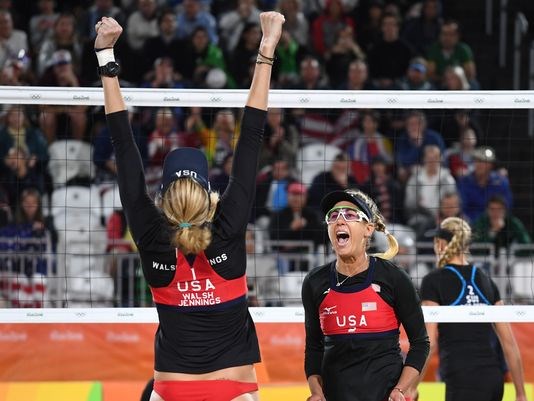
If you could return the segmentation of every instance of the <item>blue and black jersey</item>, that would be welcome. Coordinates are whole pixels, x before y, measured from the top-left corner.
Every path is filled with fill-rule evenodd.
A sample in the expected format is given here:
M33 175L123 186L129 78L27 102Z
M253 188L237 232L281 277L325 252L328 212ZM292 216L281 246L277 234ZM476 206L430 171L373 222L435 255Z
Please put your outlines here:
M438 323L438 344L440 359L440 371L447 386L448 400L465 398L467 393L452 397L467 388L475 391L470 393L469 399L486 400L492 400L494 389L487 385L495 383L501 387L504 380L499 357L494 343L495 339L492 323ZM448 265L431 272L424 277L421 286L421 297L423 301L432 301L442 305L456 305L460 307L468 307L472 305L493 305L502 299L495 284L484 271L472 265ZM477 391L491 391L484 395L475 395ZM494 391L500 392L502 388Z

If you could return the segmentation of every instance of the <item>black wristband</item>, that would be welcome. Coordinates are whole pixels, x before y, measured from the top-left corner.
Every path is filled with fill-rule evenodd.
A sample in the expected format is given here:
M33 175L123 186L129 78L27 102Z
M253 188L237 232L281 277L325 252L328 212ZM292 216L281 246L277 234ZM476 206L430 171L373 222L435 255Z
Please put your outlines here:
M109 49L113 49L113 47L105 47L103 48L94 48L94 51L98 53L99 52L103 50Z
M258 50L258 55L265 59L266 59L272 62L277 58L273 56L274 57L268 57L264 55L259 51Z

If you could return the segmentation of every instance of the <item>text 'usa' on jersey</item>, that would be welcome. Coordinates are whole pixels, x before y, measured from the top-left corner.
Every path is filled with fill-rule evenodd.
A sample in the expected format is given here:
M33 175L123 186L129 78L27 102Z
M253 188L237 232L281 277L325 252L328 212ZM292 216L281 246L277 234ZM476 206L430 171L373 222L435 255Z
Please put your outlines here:
M212 260L207 258L204 252L189 259L177 250L176 270L173 279L167 287L151 288L154 301L157 307L173 307L182 312L218 309L230 306L238 302L245 302L247 288L245 275L234 279L227 280L217 274L212 265L227 259L226 254L219 255Z

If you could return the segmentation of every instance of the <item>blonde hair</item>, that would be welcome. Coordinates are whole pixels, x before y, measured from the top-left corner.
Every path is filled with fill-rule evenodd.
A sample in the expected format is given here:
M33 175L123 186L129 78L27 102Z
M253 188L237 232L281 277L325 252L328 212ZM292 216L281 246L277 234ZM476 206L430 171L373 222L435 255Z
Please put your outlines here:
M215 192L208 193L203 187L191 179L182 179L172 182L165 192L160 202L161 208L170 223L175 230L172 240L173 245L186 254L197 254L206 249L210 243L212 237L210 224L214 217L217 204L219 200L219 194Z
M352 195L357 197L365 203L372 214L371 221L369 221L375 225L375 231L383 232L386 236L388 243L388 248L385 252L373 254L372 256L378 257L383 259L390 260L398 253L399 247L398 243L395 237L387 230L384 218L380 212L375 202L365 193L359 190L348 190Z
M468 252L469 246L472 236L472 232L468 223L463 219L456 217L445 218L439 227L453 234L438 262L438 267L444 267L455 256Z

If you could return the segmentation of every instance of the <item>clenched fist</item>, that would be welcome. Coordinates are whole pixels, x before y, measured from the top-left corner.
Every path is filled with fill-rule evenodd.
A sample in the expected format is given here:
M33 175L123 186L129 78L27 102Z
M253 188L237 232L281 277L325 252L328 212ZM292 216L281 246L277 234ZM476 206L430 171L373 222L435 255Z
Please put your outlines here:
M95 28L97 35L95 40L94 49L112 48L118 39L121 34L123 30L119 23L115 19L108 17L103 17L100 21L96 23Z

